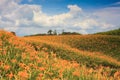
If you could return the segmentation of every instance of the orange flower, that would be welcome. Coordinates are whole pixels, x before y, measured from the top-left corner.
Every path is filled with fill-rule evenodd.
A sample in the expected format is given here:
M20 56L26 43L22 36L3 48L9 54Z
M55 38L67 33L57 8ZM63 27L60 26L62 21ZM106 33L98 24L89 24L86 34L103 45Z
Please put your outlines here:
M79 64L75 62L73 64L74 68L78 68L79 66Z
M3 54L4 55L6 55L6 51L4 49Z
M26 67L25 66L25 64L23 63L19 63L19 66L22 68Z
M59 71L59 77L62 77L63 75L63 71L65 70L62 69L60 70Z
M41 63L41 59L39 59L38 58L37 63Z
M39 69L40 71L44 71L46 69L44 67L40 67Z
M26 65L25 70L29 70L30 68L31 67L27 66Z
M116 71L118 72L115 72L114 76L115 78L120 77L120 71Z
M39 77L43 77L43 74L39 74Z
M12 59L11 61L12 63L16 63L18 61L16 59Z
M79 78L80 74L78 71L76 71L72 73L74 76L78 76Z
M8 78L13 78L13 76L14 76L12 72L6 76L10 77Z
M19 73L18 71L18 76L20 76L22 78L28 78L29 77L27 71L20 71Z
M30 64L29 62L29 66L32 67L35 65L31 63Z
M88 72L91 73L93 72L93 68L91 68L91 70L90 68Z
M0 66L4 63L0 61Z
M9 65L5 65L4 68L4 70L9 70L10 68L10 66Z
M37 80L42 80L43 74L41 72L36 79Z

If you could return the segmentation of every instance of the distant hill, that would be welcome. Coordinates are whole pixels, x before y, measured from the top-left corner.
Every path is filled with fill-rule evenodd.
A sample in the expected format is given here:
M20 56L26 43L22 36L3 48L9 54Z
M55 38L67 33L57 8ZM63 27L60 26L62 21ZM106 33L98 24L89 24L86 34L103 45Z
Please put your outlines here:
M53 35L51 36L60 35L83 35L77 32L62 32L61 34L57 34L57 31L56 33L52 33L50 34L46 33L42 33L29 35L25 35L24 37L37 36L50 36Z
M112 30L104 32L94 33L96 34L109 35L119 35L120 37L120 28L118 29Z
M44 36L48 35L44 33L42 34L37 34L29 35L25 35L25 37L34 36Z

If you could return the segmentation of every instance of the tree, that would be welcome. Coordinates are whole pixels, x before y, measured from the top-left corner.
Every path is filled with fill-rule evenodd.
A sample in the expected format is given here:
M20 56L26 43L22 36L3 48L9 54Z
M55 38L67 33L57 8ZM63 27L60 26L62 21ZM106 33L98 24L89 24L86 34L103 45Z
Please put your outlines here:
M12 31L11 33L16 36L16 33Z
M55 29L53 33L55 35L57 35L57 31Z
M48 32L49 36L50 34L51 36L53 31L52 30L48 30L47 34Z
M63 29L61 34L64 34L64 29Z

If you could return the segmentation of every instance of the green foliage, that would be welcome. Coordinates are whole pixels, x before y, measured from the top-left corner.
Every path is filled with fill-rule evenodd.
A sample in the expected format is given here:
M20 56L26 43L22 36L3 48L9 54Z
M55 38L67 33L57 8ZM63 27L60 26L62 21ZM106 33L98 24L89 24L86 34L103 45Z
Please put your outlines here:
M116 35L120 36L120 27L119 29L112 30L110 31L104 32L94 33L96 34L109 35Z
M48 30L47 34L48 32L48 35L52 35L53 31L52 30Z
M59 35L82 35L80 33L74 32L63 32Z

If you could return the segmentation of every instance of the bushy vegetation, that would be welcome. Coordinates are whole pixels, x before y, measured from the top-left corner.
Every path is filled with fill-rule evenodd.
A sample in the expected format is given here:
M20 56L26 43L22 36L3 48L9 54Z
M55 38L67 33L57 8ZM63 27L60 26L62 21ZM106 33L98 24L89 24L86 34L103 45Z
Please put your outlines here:
M62 45L55 46L55 43L54 45L49 45L52 43L46 43L45 41L43 45L43 43L36 40L36 43L34 38L34 40L27 37L28 38L20 38L8 32L2 31L0 31L0 80L119 80L120 78L119 64L117 68L114 65L114 68L112 68L108 66L107 67L100 65L95 68L96 67L89 67L89 68L84 64L78 64L74 59L70 61L67 60L67 58L69 59L70 57L74 55L74 54L75 53L71 53L72 55L63 59L59 55L55 54L60 52L60 54L65 51L69 51L64 53L69 54L69 52L70 52L67 46L63 49L60 49L60 47L58 47ZM53 48L56 50L56 53L52 52ZM112 61L116 66L117 64L118 63ZM74 49L71 48L70 50L72 50L74 52ZM89 61L90 60L89 58L85 61ZM64 57L64 56L65 55L61 56ZM50 46L54 46L52 47ZM75 52L77 52L76 50ZM56 47L58 48L55 48ZM65 50L66 49L68 50ZM76 57L77 59L77 56Z
M120 36L120 27L119 29L112 30L105 32L101 32L95 34L109 35L116 35Z
M63 32L59 35L82 35L80 33L74 32Z

